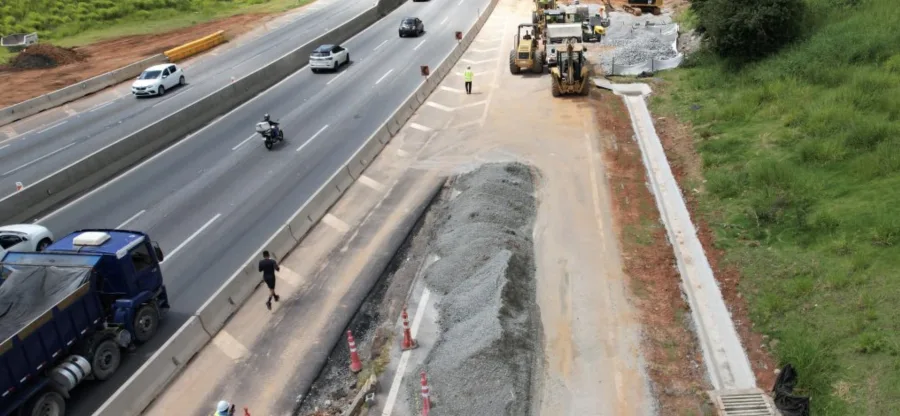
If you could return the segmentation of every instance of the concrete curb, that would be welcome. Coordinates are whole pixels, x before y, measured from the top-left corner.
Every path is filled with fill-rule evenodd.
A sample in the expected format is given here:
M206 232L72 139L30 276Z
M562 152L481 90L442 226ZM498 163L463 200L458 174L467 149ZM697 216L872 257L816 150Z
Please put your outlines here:
M644 100L645 92L650 92L646 84L629 84L627 89L613 85L615 93L623 96L641 151L651 191L654 195L661 218L666 228L668 240L675 254L684 292L691 309L695 332L700 343L708 376L715 390L751 389L756 387L756 379L749 360L738 335L692 221L679 186L670 167L660 140L652 123L652 118Z
M424 101L417 98L431 81L431 77L420 85L396 111L387 122L367 139L360 147L268 241L264 244L218 289L159 351L147 362L95 412L92 416L128 416L140 414L164 389L166 384L184 368L184 364L192 358L222 329L229 319L249 297L260 283L256 263L263 250L269 250L277 260L286 257L355 181ZM384 266L367 264L367 271L380 270L365 281L351 298L352 302L345 302L345 316L333 317L336 324L341 322L332 338L340 341L342 332L392 256L395 249L383 259ZM302 389L305 395L315 377L324 365L333 346L323 351L318 368L307 370L309 380ZM447 74L459 58L461 46L457 46L439 66ZM493 0L470 30L476 34L490 15L499 0ZM431 201L445 181L439 177L432 185ZM401 245L407 233L401 238L392 238L391 244ZM434 77L432 91L442 79ZM421 213L409 225L414 225ZM423 212L427 204L423 204L420 208ZM393 132L390 126L399 126Z
M49 109L57 107L85 96L136 77L145 69L150 66L168 62L168 58L163 54L158 54L126 66L88 79L49 93L0 109L0 127Z
M27 184L23 190L0 199L0 223L10 223L25 222L63 202L95 187L175 143L246 101L268 89L307 64L310 51L322 43L341 43L377 21L376 6L361 13L343 25L305 44L241 79L199 99L168 116L94 152L32 184Z

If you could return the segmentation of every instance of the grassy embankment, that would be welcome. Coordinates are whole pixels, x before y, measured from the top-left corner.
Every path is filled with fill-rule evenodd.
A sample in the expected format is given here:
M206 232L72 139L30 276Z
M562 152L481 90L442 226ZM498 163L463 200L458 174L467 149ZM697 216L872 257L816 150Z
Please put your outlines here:
M755 328L770 336L778 360L798 367L801 393L812 396L813 415L900 415L900 237L900 31L896 30L900 9L895 0L806 0L810 7L804 38L771 58L737 71L709 55L698 55L693 66L659 75L666 80L665 92L651 102L656 115L674 114L693 126L695 146L702 160L705 182L700 200L700 212L716 232L717 244L726 250L727 262L742 270L741 292L747 298ZM680 20L690 23L689 15Z
M40 39L64 46L76 46L116 37L164 32L242 13L276 13L307 4L314 0L96 0L6 0L0 6L0 34L39 32ZM12 56L4 50L0 55L0 62L4 62Z

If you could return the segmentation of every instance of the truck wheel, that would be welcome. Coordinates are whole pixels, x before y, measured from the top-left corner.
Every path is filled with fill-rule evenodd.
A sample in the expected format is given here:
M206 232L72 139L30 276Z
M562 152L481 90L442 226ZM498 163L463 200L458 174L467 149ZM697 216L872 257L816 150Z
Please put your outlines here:
M39 252L44 251L52 242L49 238L45 238L38 243L37 250Z
M121 359L121 352L117 344L111 339L106 339L100 341L94 349L91 360L92 372L97 379L102 381L110 378L120 365Z
M58 392L50 390L46 390L32 399L26 405L22 416L61 416L65 415L66 407L64 398Z
M561 94L559 81L557 79L553 78L552 79L552 87L551 92L553 97L559 97Z
M159 323L159 315L158 310L152 303L141 307L138 311L134 319L135 339L138 343L145 343L153 337L157 331Z

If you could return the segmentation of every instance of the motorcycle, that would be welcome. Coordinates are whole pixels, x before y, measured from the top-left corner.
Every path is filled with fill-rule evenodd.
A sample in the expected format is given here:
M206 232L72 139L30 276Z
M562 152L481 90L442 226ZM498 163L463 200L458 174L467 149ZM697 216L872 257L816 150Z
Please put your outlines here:
M271 150L276 142L280 142L284 140L283 130L264 121L256 124L256 130L263 138L265 146L268 150Z

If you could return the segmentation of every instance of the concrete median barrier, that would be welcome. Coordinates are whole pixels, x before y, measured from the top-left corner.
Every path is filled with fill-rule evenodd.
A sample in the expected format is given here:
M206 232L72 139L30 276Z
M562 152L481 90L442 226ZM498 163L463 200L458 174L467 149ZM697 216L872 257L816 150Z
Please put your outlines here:
M378 20L376 10L372 8L358 15L343 25L279 58L268 65L190 104L167 117L61 169L33 184L27 184L23 190L0 199L0 223L25 222L67 200L91 189L174 143L240 104L259 94L307 64L309 53L321 43L341 43Z
M386 144L378 139L379 131L369 137L365 143L352 155L347 164L347 169L350 175L356 180L362 173L382 150Z
M95 412L93 416L112 416L137 415L158 395L197 352L210 341L210 337L200 324L199 320L195 317L190 317L169 340L146 361L143 366L128 379L120 389Z
M385 145L390 142L392 138L387 128L387 124L384 124L378 131L375 135L376 139Z
M67 103L114 85L130 80L136 77L145 69L150 66L167 62L166 55L158 54L124 67L99 75L69 86L11 106L0 109L0 126L5 125L41 112Z
M196 312L196 316L202 327L210 336L214 336L224 326L227 321L240 306L250 295L261 282L259 275L252 268L253 260L257 258L255 254L244 266L233 274ZM280 229L279 233L284 232Z

